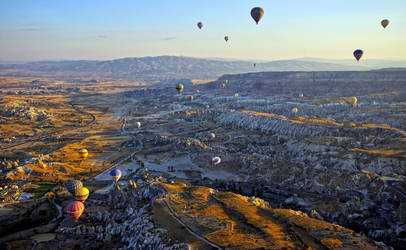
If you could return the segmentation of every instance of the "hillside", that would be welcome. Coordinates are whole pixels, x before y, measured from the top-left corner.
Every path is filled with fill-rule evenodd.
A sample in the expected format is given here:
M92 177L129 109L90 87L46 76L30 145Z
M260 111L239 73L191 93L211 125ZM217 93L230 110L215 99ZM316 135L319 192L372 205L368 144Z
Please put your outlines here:
M229 74L253 72L266 71L331 71L354 70L368 70L369 68L358 66L350 66L332 63L294 60L284 60L259 63L254 67L253 62L243 61L228 61L201 59L188 57L166 56L161 56L157 57L126 58L106 61L50 61L34 62L22 64L4 64L0 65L0 75L5 76L22 76L47 77L68 78L75 77L108 78L138 80L157 80L187 78L194 79L211 79L216 78L224 74Z

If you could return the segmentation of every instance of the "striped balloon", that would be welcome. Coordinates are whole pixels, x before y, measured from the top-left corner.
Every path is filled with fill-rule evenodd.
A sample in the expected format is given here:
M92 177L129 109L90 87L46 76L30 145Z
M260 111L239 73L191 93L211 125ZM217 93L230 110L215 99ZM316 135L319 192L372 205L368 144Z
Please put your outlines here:
M75 197L74 198L79 201L84 202L85 202L89 195L89 190L85 187L81 187L83 188L79 189Z
M76 196L78 191L83 187L83 183L81 181L77 180L69 180L68 182L67 180L66 186L69 192L74 196Z
M113 181L117 182L120 178L122 174L120 170L116 169L115 169L111 171L110 174L110 175L113 180Z
M77 221L82 214L85 208L84 204L82 202L78 201L75 201L67 205L66 210L66 211L68 215L75 219L75 223Z

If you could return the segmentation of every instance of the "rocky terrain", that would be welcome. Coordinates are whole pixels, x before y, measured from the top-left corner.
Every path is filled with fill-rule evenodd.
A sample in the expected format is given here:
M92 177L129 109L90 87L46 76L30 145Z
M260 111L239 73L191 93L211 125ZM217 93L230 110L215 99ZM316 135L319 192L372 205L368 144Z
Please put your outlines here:
M100 82L60 83L63 92L68 86L79 89L62 97L51 94L23 105L22 98L33 99L33 93L25 95L2 94L4 107L14 107L1 116L5 125L30 119L23 115L26 110L15 107L30 107L47 112L53 122L44 127L39 120L33 120L38 128L24 140L9 131L4 131L2 147L5 153L2 168L8 186L22 182L38 185L46 180L63 189L63 182L69 179L82 179L91 190L84 215L76 226L66 217L61 217L53 228L42 232L56 234L53 240L37 244L38 248L63 245L86 248L91 245L108 247L161 248L183 249L190 246L232 248L237 239L247 233L254 239L249 248L273 248L269 244L294 248L335 248L345 246L366 249L359 241L371 247L403 249L406 243L406 130L404 121L406 116L406 72L399 70L360 72L267 72L236 75L225 75L210 83L198 83L189 79L182 94L177 94L170 81L148 86ZM271 210L286 237L276 242L275 228L258 236L251 227L267 228L253 217L269 216L252 211L248 203ZM327 237L323 232L319 235L307 227L313 223L304 218L314 218L337 226L332 228L334 237ZM119 168L123 173L121 191L108 188L109 172L111 168ZM63 207L70 200L68 196L50 186L41 186L41 190L51 190L56 196L55 203ZM81 163L76 152L84 146L89 150L89 158ZM211 214L204 208L210 204L216 204L226 212ZM146 168L150 171L151 179L135 174ZM347 103L351 96L357 96L358 103L352 106ZM221 163L214 167L211 161L214 156L221 157ZM15 244L16 236L7 236L6 244ZM18 159L24 175L12 164ZM12 83L5 91L20 91ZM342 235L336 235L343 227L351 229ZM302 240L300 244L295 238L310 237L310 241ZM284 229L300 227L292 234ZM128 185L129 180L135 181L139 186ZM44 89L53 84L40 83ZM230 199L236 201L239 205L226 202ZM189 230L198 236L188 237ZM36 192L42 198L46 192ZM209 190L217 190L220 196ZM237 214L245 214L242 220ZM236 231L229 232L237 224ZM93 240L85 239L88 234Z

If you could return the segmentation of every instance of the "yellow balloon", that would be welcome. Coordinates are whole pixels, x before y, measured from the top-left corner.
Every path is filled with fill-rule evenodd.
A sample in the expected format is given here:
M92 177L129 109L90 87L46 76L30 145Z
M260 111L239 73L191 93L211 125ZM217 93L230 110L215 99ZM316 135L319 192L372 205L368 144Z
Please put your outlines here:
M89 190L85 187L81 187L83 188L79 189L75 197L74 198L79 201L83 202L87 199L89 195Z
M86 149L81 149L79 152L79 154L80 158L85 159L88 157L88 150Z
M353 106L357 104L357 100L358 101L356 97L352 97L347 100L347 101L349 104Z

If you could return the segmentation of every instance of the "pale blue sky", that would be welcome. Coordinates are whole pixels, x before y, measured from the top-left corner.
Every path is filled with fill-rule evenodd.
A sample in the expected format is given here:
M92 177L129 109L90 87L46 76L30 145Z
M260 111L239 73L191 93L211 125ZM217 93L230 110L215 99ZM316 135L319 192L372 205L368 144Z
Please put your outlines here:
M264 0L260 1L250 0L119 0L115 1L93 0L11 0L0 0L0 60L86 59L108 59L126 57L169 55L177 55L199 57L215 57L260 60L292 59L302 57L351 58L353 50L360 48L365 51L364 58L394 59L406 59L406 0ZM250 16L251 7L262 6L266 13L258 27ZM386 30L379 25L382 18L389 18L391 23ZM203 30L199 30L195 24L201 20L204 24ZM226 34L231 38L227 44L223 39Z

